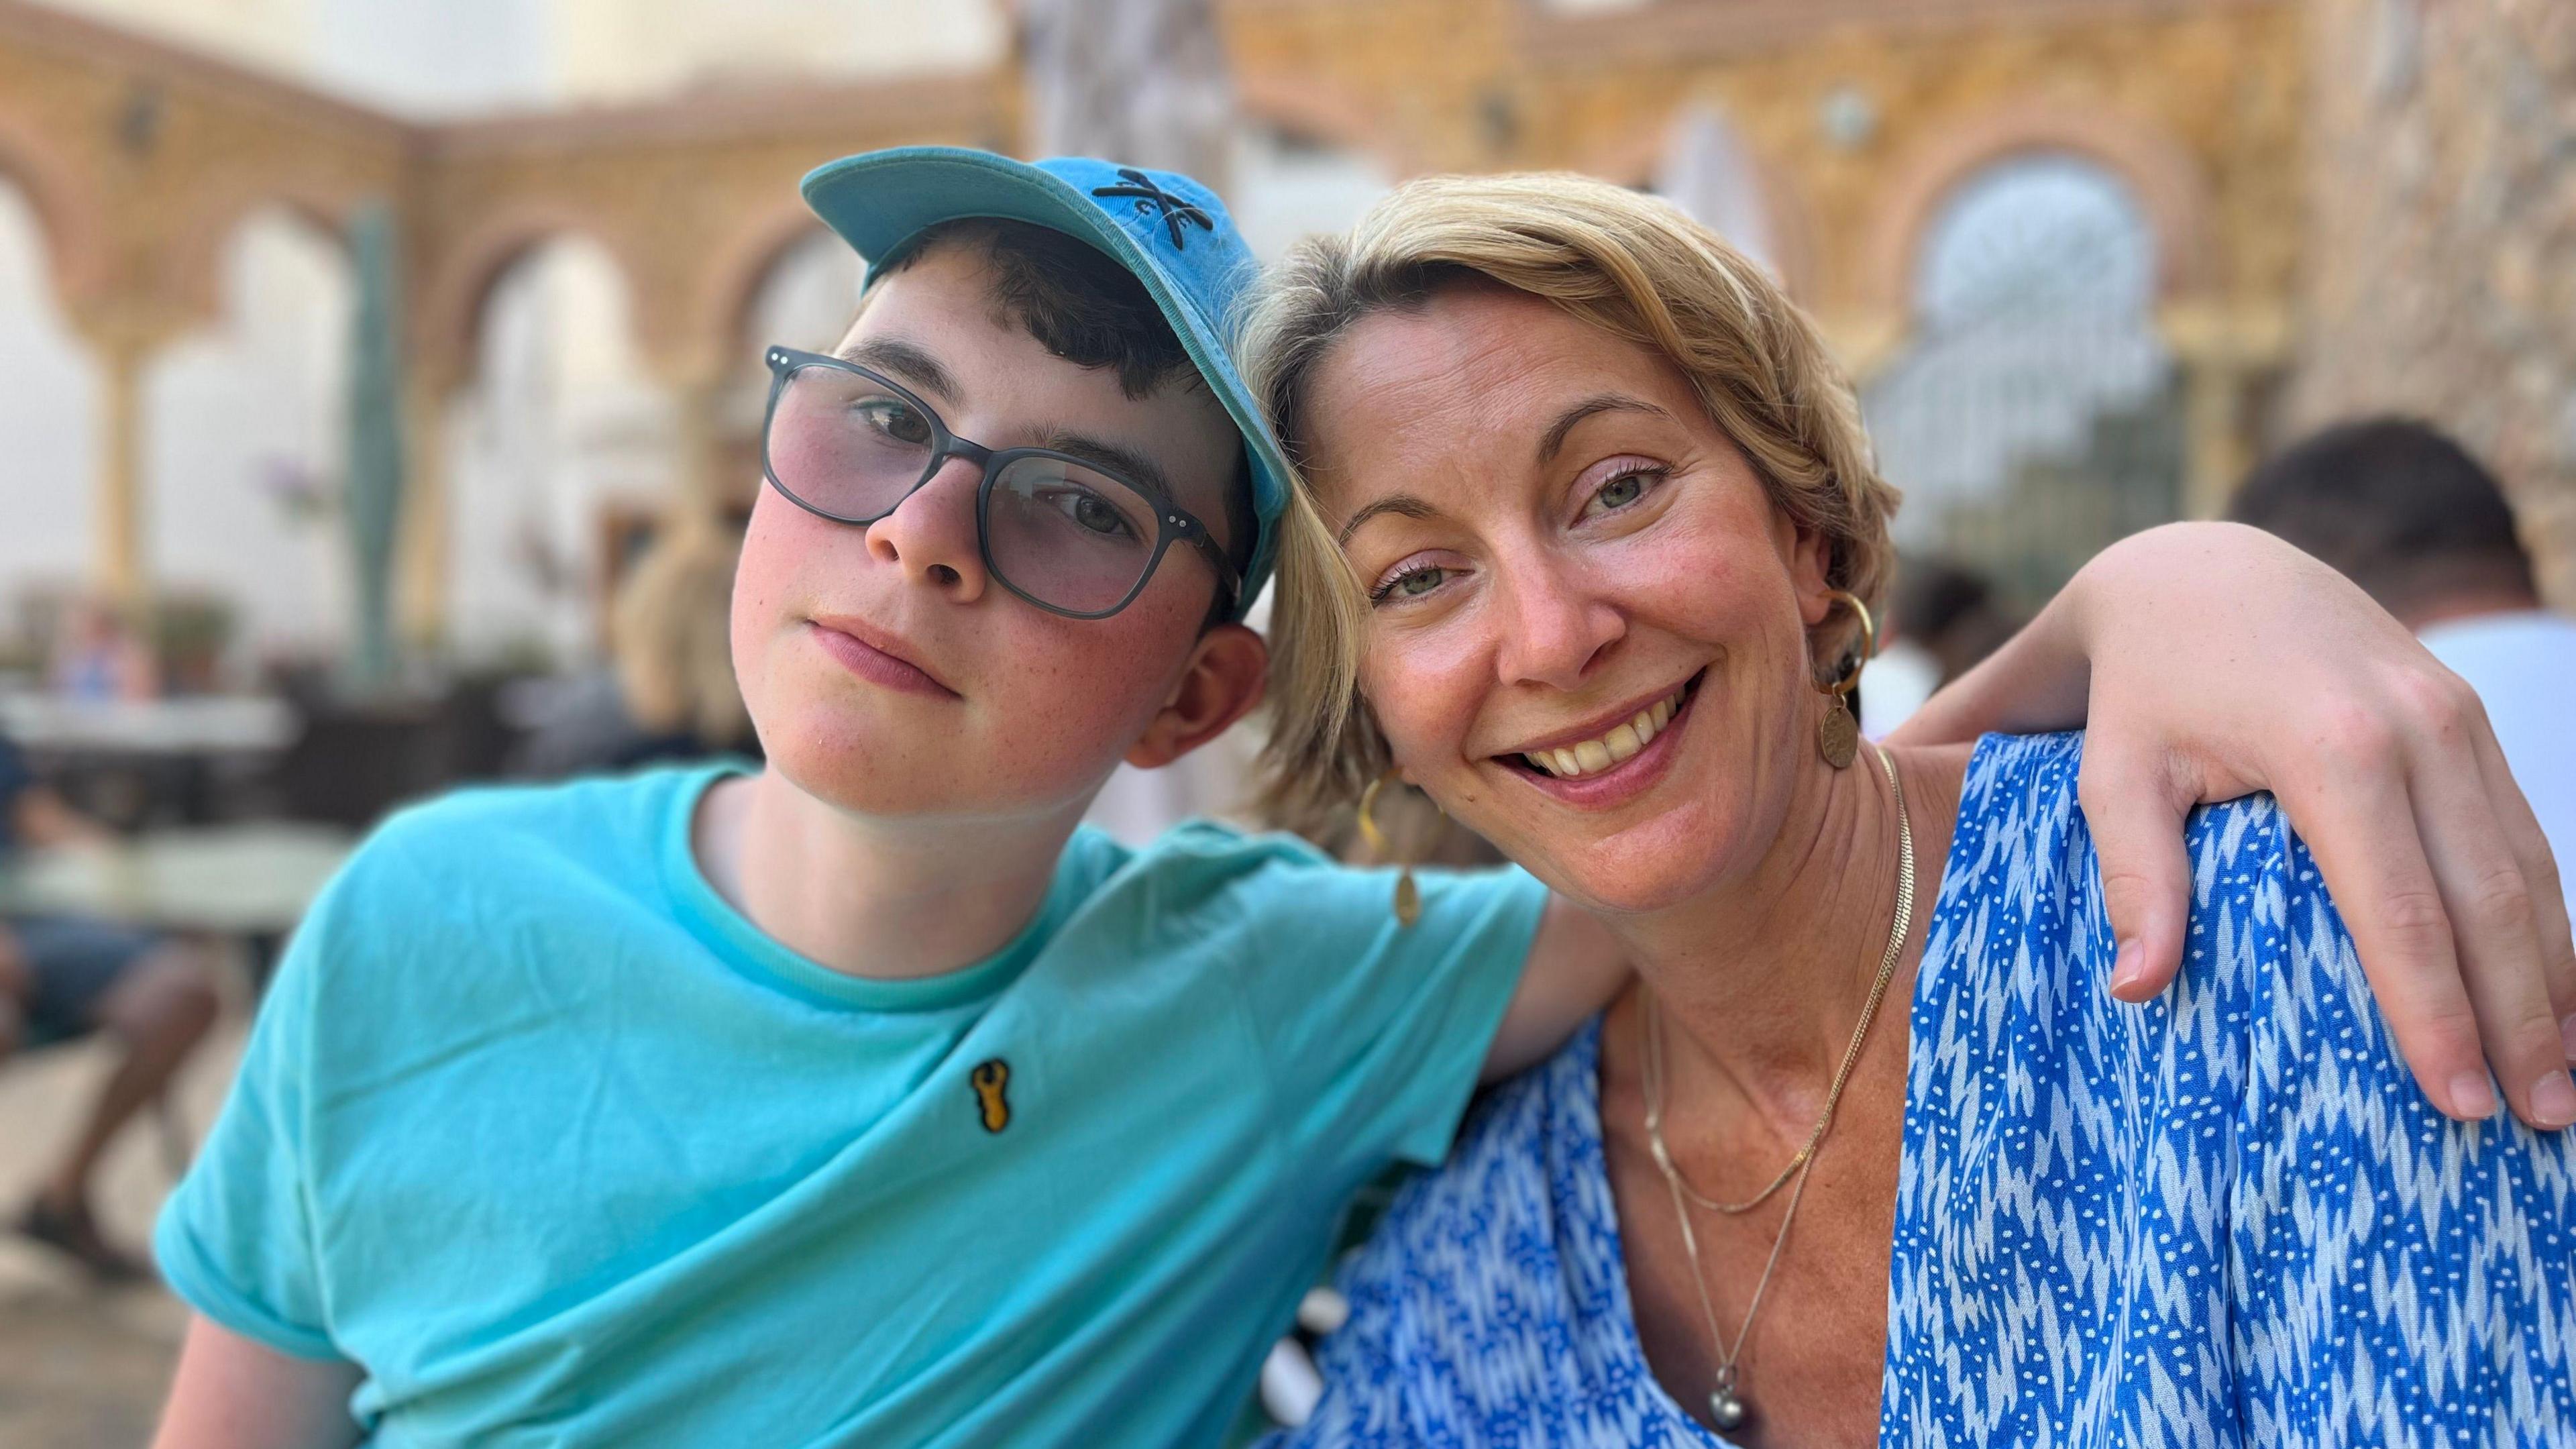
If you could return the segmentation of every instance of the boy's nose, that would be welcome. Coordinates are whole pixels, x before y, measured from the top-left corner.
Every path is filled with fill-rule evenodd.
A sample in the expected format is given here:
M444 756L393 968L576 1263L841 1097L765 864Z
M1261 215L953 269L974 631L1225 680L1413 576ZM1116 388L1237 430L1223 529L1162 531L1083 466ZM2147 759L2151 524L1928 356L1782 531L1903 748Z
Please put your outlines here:
M953 602L968 603L980 597L989 581L977 541L975 502L982 470L964 458L950 458L890 513L867 527L867 545L873 557L902 569L908 579L939 590Z

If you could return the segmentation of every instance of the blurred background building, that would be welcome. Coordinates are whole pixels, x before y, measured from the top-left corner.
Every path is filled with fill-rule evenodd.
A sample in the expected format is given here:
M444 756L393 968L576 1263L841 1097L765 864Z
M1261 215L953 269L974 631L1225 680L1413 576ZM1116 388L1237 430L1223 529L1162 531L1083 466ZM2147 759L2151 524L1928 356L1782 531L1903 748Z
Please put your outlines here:
M362 0L0 0L0 597L0 635L24 662L43 647L48 595L101 594L186 636L188 677L223 684L350 650L365 584L350 543L353 320L368 282L348 238L371 209L392 220L387 276L402 467L389 554L395 620L414 668L557 670L599 656L621 574L672 507L739 508L752 480L761 342L819 343L844 322L858 267L803 212L793 181L820 159L901 141L1120 152L1213 174L1262 250L1348 219L1394 180L1423 170L1570 167L1665 191L1769 262L1826 325L1862 383L1889 474L1909 491L1902 541L1979 566L2014 603L2036 600L2101 543L2156 520L2210 511L2267 441L2320 416L2392 405L2430 411L2503 465L2557 595L2574 586L2576 183L2563 158L2576 129L2576 17L2542 0L1835 0L749 0L480 0L429 8Z

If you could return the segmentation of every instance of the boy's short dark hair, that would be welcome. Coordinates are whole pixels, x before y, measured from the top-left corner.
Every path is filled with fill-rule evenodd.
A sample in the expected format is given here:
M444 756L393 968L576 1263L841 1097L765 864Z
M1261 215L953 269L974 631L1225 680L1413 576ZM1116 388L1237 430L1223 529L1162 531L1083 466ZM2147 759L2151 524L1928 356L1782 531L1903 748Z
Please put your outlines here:
M2535 593L2531 563L2516 534L2512 512L2495 477L2459 444L2424 422L2384 416L2342 424L2317 432L2266 461L2250 476L2231 504L2229 517L2273 533L2339 570L2402 620L2461 594Z
M1143 400L1178 378L1186 386L1205 388L1204 381L1174 328L1134 274L1089 244L1062 232L1004 218L962 218L927 228L870 270L870 284L904 270L934 250L949 246L968 248L988 263L996 277L994 302L1001 318L1021 327L1055 355L1084 368L1113 368L1127 397ZM1235 473L1222 491L1226 551L1239 573L1249 568L1255 534L1249 455L1238 446Z

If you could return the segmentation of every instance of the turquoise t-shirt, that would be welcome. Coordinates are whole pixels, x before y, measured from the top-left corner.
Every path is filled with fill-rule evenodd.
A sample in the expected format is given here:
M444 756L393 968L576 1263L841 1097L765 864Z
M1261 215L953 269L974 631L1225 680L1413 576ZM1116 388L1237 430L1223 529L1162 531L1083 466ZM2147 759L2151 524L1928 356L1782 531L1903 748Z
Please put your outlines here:
M215 1322L290 1354L351 1360L366 1371L351 1408L377 1444L849 1446L1214 1443L1323 1259L1347 1195L1395 1158L1434 1162L1445 1150L1533 938L1545 892L1521 872L1426 877L1419 924L1394 924L1388 873L1342 869L1300 842L1193 825L1137 852L1087 830L1071 840L1039 917L993 959L929 980L878 983L831 972L768 940L708 886L689 848L695 804L721 771L697 769L548 788L473 792L407 812L381 828L315 905L274 980L222 1118L158 1224L157 1255L173 1288Z

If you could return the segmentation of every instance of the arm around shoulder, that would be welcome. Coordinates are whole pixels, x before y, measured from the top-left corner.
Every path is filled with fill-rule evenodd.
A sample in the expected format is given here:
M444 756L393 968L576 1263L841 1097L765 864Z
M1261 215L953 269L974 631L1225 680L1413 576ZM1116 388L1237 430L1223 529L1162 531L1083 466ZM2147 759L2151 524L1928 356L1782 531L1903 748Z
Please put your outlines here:
M1595 917L1552 893L1530 948L1528 960L1485 1059L1479 1079L1487 1084L1511 1076L1552 1056L1584 1022L1605 1009L1630 980L1632 972L1618 941Z

